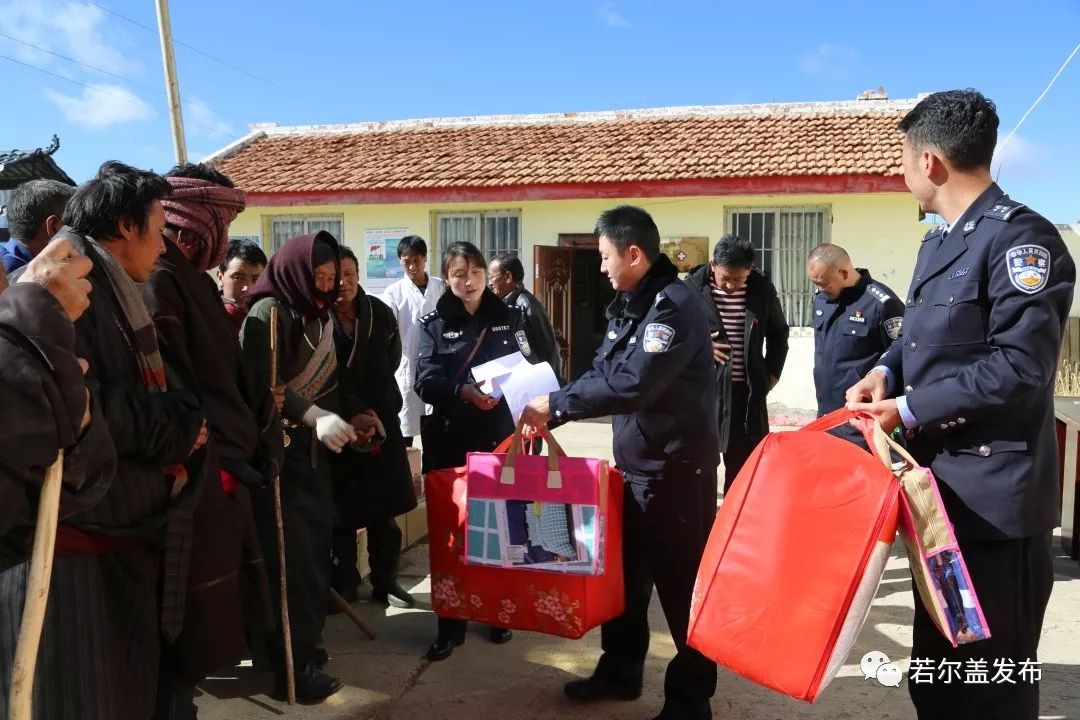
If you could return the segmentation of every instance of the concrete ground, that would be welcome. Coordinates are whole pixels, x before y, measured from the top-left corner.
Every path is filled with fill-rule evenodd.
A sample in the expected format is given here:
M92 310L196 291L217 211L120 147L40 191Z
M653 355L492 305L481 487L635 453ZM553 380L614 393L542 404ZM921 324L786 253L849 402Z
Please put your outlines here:
M627 720L652 717L660 710L664 669L674 650L657 600L650 609L653 632L643 697L637 702L579 706L564 700L560 690L565 681L589 675L599 654L599 630L577 641L518 631L508 645L491 646L481 627L471 627L467 642L447 661L431 664L420 658L435 634L435 619L430 609L426 546L420 545L405 552L402 584L412 589L420 604L415 610L385 609L362 600L356 607L380 635L376 641L367 640L342 614L329 617L324 634L325 646L332 658L327 670L345 680L347 688L320 705L292 707L268 697L272 676L242 666L203 683L197 703L202 720L260 720L286 716L313 720L355 718L450 720L557 720L582 720L599 717ZM721 669L713 706L714 718L749 719L907 720L915 717L905 685L895 688L864 679L858 662L870 649L883 652L907 672L913 600L906 560L897 542L870 614L846 666L814 705L786 698ZM1080 566L1062 555L1056 559L1057 580L1046 617L1040 652L1042 660L1042 718L1053 720L1080 719ZM603 423L575 423L555 433L569 454L610 458L610 426Z

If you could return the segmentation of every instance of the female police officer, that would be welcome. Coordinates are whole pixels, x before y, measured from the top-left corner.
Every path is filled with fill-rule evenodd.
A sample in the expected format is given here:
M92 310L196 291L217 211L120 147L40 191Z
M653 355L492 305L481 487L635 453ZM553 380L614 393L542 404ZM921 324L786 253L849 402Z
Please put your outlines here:
M519 350L528 359L532 359L520 312L504 303L486 287L486 259L471 242L454 242L442 254L442 274L449 288L437 302L435 311L420 319L415 389L421 400L434 408L432 414L424 418L421 425L424 471L463 465L469 451L490 451L514 431L514 422L506 402L486 395L471 381L470 370L483 363ZM432 661L447 659L455 646L464 643L465 621L439 617L437 638L425 656ZM511 637L511 630L492 627L490 637L494 643L506 643Z

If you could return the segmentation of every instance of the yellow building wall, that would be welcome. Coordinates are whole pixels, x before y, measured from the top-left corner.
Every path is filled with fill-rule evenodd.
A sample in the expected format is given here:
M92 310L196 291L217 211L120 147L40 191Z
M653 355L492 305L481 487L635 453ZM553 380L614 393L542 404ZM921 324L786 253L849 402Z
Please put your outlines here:
M342 215L344 222L344 241L361 257L365 229L405 227L429 241L429 272L438 273L437 260L439 249L433 241L436 213L510 209L519 211L522 246L521 258L526 270L526 285L532 287L534 246L557 244L560 233L590 233L601 211L625 202L646 208L657 222L661 236L708 236L710 254L715 241L725 232L726 214L729 209L821 206L830 209L832 222L827 227L827 240L848 250L857 266L869 268L873 276L904 298L911 277L920 241L928 226L919 222L917 205L908 193L878 193L874 194L695 197L691 198L617 199L446 204L350 205L287 207L253 207L244 211L230 226L230 235L262 235L265 249L268 245L268 218L273 215L318 214ZM813 386L813 337L807 329L794 329L790 341L789 358L781 381L770 395L770 401L790 408L813 409L816 405Z
M752 207L823 206L831 210L832 218L827 239L848 249L857 265L869 268L874 276L903 295L911 275L919 242L927 227L918 223L916 202L905 192L845 195L738 196L682 198L539 201L493 203L305 206L301 207L252 207L244 211L231 225L230 235L260 235L267 249L267 218L273 215L330 214L343 216L345 241L360 257L365 228L406 227L429 241L429 271L437 273L438 247L432 242L436 213L490 210L517 210L521 213L522 254L529 286L533 275L533 246L557 244L560 233L590 233L600 212L623 202L645 207L655 219L662 236L708 236L710 248L725 230L726 212L733 208Z

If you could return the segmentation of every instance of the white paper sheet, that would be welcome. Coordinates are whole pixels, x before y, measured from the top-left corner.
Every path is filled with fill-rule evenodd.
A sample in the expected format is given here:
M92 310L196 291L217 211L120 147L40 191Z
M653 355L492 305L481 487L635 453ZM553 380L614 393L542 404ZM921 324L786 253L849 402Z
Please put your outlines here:
M519 419L524 407L534 398L558 390L560 386L552 368L549 363L532 364L527 361L520 352L514 352L479 365L472 369L472 376L480 386L481 391L493 397L506 399L515 422Z

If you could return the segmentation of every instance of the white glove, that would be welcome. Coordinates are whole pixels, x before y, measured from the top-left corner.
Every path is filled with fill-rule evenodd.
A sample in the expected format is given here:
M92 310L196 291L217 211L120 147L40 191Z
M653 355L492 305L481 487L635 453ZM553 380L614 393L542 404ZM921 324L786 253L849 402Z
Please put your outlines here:
M357 435L352 425L337 415L313 405L304 415L302 421L305 425L314 429L317 437L328 449L336 453L340 453L343 447L357 439Z

